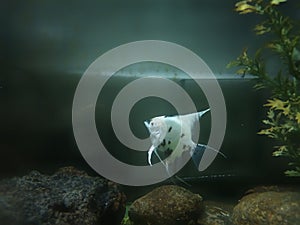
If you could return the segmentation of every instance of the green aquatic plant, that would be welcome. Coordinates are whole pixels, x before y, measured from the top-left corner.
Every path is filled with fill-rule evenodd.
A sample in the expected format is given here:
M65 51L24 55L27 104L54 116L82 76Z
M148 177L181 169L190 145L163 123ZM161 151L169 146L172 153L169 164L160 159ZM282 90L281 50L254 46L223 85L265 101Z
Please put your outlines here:
M131 205L130 204L129 202L126 206L126 208L124 216L121 222L121 225L134 225L132 221L130 220L128 212L129 212L129 209Z
M133 222L130 220L128 215L126 216L122 219L121 225L133 225Z
M235 10L241 14L253 13L263 17L262 21L253 28L257 35L267 35L267 40L265 45L257 50L253 57L249 56L247 49L243 50L242 54L235 60L229 63L228 67L239 67L238 74L243 75L250 74L256 77L256 83L254 88L259 89L265 88L270 91L270 95L265 106L268 110L265 119L263 120L264 128L257 133L266 136L275 140L275 150L273 156L287 157L291 168L284 173L288 176L300 176L300 50L300 37L299 26L299 21L293 20L280 12L278 5L288 0L245 0L237 2ZM277 57L278 63L276 63L277 72L271 71L267 65L266 53L270 52ZM272 65L272 70L274 70L274 61Z

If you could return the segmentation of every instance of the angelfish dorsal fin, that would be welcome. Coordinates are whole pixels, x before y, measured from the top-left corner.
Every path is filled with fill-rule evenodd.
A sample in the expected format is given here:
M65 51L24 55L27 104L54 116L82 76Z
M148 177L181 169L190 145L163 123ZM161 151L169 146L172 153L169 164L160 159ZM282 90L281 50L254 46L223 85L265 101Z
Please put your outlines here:
M190 128L192 128L196 122L198 122L201 117L205 114L210 111L210 108L207 109L199 112L183 115L179 116L180 119L182 123L186 126Z

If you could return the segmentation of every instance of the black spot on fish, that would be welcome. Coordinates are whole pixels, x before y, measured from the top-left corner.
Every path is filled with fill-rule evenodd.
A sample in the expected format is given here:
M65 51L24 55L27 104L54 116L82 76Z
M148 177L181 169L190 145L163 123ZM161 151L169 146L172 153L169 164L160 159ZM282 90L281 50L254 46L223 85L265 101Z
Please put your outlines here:
M168 132L171 132L172 128L172 125L168 130Z
M168 142L169 146L171 143L170 139Z
M183 148L185 151L186 146L184 143Z
M161 144L161 145L163 148L166 144L166 140L164 138L163 141Z
M172 154L173 150L169 148L166 148L168 149L164 152L166 157L167 157Z
M183 132L180 137L183 138L185 135Z

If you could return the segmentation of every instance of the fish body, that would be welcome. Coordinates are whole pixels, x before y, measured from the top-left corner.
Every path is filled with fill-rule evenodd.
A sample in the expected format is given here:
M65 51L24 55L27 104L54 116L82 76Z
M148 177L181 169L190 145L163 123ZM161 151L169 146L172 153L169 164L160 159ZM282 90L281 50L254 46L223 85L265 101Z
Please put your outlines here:
M145 121L144 123L150 133L150 137L152 145L148 151L148 161L149 165L152 165L151 159L152 159L153 152L157 155L162 163L164 163L160 158L157 152L158 151L163 153L165 157L167 157L164 164L168 170L169 165L180 158L184 154L190 154L192 157L195 163L199 163L203 153L205 149L205 146L200 144L194 143L192 139L192 130L194 126L204 114L210 111L210 108L200 112L189 114L184 115L168 116L160 116L153 118L149 121Z

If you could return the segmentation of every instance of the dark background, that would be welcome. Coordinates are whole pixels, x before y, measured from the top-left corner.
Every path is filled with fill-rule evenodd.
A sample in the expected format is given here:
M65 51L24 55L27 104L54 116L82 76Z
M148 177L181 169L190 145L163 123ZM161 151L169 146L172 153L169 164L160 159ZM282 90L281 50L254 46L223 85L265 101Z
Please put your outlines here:
M235 0L191 0L181 1L177 0L151 1L140 0L126 1L109 0L87 1L47 0L9 1L1 1L0 14L1 21L0 38L0 64L1 68L0 79L0 177L24 174L33 169L37 169L43 172L52 172L61 166L72 165L89 170L88 166L81 156L74 139L71 120L73 96L77 85L82 75L89 65L100 55L113 48L132 41L155 39L177 43L191 50L200 56L220 79L228 110L228 125L222 151L229 157L228 162L216 163L207 173L235 173L240 170L242 175L263 176L274 174L279 177L284 168L285 161L271 157L272 150L266 138L256 135L260 127L263 114L262 104L265 100L265 93L252 91L252 81L237 79L224 79L223 74L232 74L234 70L226 70L226 65L240 54L243 48L247 47L251 50L261 46L264 41L255 36L252 29L258 18L253 15L240 16L234 10ZM288 1L288 4L283 4L282 9L292 16L297 16L296 1Z

